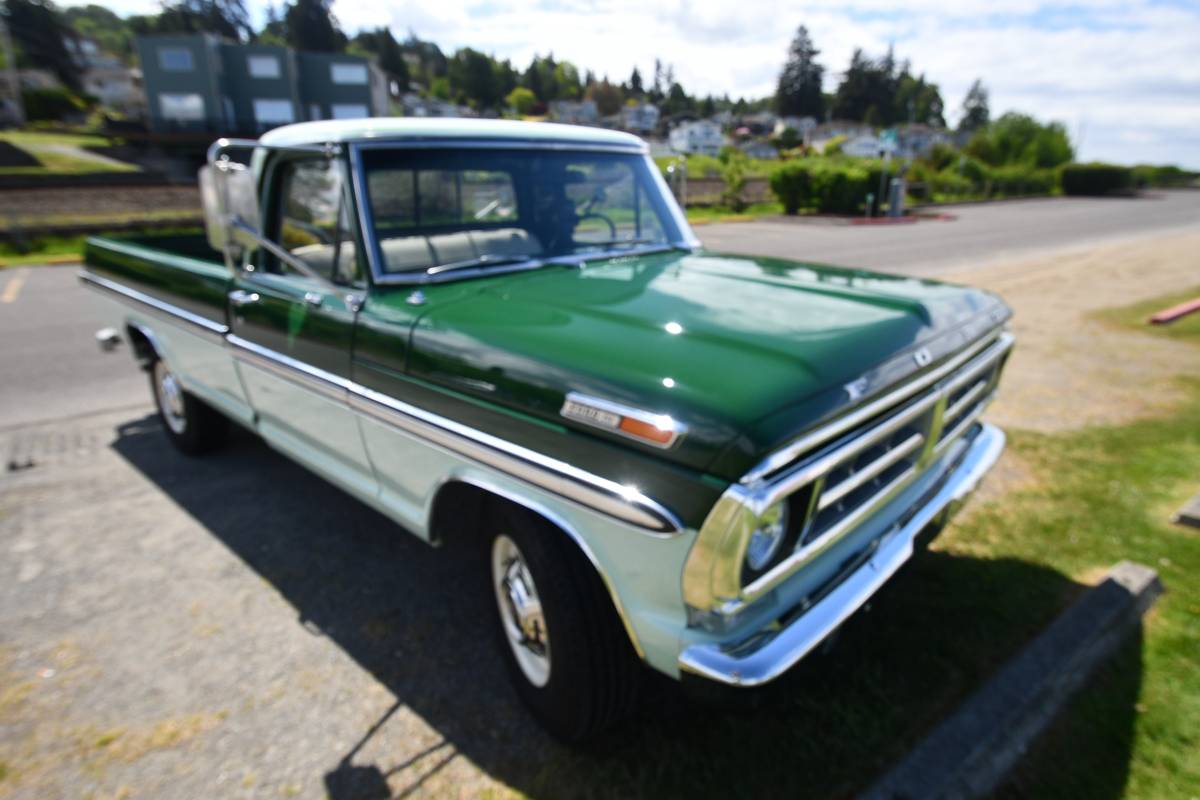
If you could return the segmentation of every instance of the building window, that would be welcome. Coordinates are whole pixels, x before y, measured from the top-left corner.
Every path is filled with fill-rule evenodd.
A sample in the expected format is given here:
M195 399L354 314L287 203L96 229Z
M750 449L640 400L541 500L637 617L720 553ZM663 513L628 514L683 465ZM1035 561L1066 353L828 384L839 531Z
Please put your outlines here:
M290 123L294 121L294 113L291 101L284 99L255 99L253 103L254 113L256 122L262 125L269 125Z
M161 115L165 120L173 122L190 122L203 121L205 117L205 103L201 95L195 93L181 94L169 94L165 93L159 95L159 106Z
M370 115L367 106L363 104L333 104L331 107L332 119L353 119L369 117Z
M252 55L247 58L248 64L248 69L251 77L266 79L276 79L280 77L281 73L279 60L276 56L268 55Z
M309 120L318 120L322 119L320 103L311 103L309 107Z
M345 85L366 85L368 81L368 72L365 64L357 63L333 63L331 67L331 76L333 83Z
M159 67L165 71L184 72L194 70L193 53L185 47L159 47L158 52Z

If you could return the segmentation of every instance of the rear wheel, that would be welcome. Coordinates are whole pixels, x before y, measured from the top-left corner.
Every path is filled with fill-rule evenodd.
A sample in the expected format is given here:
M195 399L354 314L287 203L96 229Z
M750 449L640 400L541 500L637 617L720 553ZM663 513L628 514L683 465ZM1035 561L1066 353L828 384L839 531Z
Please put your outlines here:
M223 444L228 434L228 419L184 390L178 379L162 359L156 359L150 371L151 384L159 416L168 437L178 449L188 455L200 455L215 449Z
M585 556L563 532L533 514L501 504L487 515L492 531L489 538L490 572L504 657L519 695L542 725L555 736L575 743L601 732L627 715L634 705L641 672L636 656L603 582Z

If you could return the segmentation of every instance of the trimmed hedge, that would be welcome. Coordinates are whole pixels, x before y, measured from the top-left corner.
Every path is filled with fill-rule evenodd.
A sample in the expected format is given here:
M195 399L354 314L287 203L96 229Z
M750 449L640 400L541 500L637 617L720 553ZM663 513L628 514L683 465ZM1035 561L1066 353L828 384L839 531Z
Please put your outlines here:
M1100 163L1068 164L1061 169L1061 183L1064 194L1078 196L1098 196L1130 191L1133 187L1133 174L1130 168Z
M22 97L26 118L31 121L59 121L85 112L88 106L83 99L66 89L59 88L23 90Z
M785 213L796 214L802 209L812 209L820 213L855 214L860 212L868 194L872 192L871 182L872 168L849 162L833 161L821 158L788 162L773 172L769 178L769 186L784 207Z

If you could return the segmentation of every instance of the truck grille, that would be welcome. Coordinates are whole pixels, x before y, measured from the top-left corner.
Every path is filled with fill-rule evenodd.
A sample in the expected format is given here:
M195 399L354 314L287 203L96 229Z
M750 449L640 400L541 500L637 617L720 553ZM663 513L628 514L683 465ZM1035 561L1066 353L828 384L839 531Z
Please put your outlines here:
M779 573L795 570L862 522L912 482L957 440L975 425L992 396L1013 339L1006 335L983 345L965 364L922 392L879 411L854 429L771 478L772 484L786 484L793 515L793 552L744 588L752 596L756 587L777 581Z

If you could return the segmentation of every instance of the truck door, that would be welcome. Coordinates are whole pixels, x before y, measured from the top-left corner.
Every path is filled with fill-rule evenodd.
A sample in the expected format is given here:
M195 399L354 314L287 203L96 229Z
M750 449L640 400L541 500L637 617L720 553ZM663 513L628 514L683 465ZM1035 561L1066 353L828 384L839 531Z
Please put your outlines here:
M263 233L289 255L337 286L307 276L280 254L260 249L255 263L237 274L230 296L231 346L250 401L258 417L258 430L268 442L352 492L374 496L377 488L355 416L349 409L343 383L350 378L352 340L357 304L365 289L364 276L350 221L349 191L341 161L325 157L281 158L267 165Z

